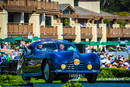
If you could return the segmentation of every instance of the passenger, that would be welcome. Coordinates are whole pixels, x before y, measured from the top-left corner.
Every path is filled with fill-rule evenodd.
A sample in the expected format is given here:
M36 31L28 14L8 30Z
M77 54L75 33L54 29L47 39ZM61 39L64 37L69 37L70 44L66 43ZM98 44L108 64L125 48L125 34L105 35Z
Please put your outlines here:
M65 44L60 44L59 47L61 51L64 51L65 46L63 45Z

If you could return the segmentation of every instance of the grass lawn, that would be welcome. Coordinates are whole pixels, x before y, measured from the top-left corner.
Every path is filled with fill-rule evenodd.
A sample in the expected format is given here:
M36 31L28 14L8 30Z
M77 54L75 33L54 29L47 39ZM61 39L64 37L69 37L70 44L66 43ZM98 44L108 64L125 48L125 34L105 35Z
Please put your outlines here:
M45 80L41 79L38 79L38 80L34 78L31 78L31 81L27 81L29 82L22 80L22 77L21 76L13 75L0 75L0 86L20 86L25 85L25 86L29 84L27 83L45 83ZM130 77L126 77L124 78L98 78L97 81L130 81ZM87 81L87 79L85 78L81 78L77 80L68 80L71 81ZM54 81L51 83L63 83L59 80L58 81Z

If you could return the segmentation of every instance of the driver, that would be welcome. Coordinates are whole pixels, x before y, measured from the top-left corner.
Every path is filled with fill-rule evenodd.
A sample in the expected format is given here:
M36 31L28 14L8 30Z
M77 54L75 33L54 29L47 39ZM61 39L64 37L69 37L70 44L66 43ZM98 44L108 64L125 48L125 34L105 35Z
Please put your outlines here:
M39 44L38 46L38 50L41 51L46 51L47 50L46 47L43 46L43 44Z
M38 49L41 50L42 50L43 46L44 45L39 44L41 45L38 45Z

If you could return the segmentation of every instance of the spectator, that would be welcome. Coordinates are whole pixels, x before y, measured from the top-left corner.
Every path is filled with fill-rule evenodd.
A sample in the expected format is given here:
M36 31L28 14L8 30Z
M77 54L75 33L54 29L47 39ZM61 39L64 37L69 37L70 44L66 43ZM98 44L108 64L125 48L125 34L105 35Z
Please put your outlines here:
M0 49L2 49L1 43L0 45Z
M7 49L11 49L11 46L9 42L7 45Z
M115 61L112 65L112 68L117 68L117 63Z
M124 69L128 69L129 65L128 62L126 62L122 65L125 65L123 67Z
M121 58L120 57L119 62L118 68L122 68L123 66L123 59Z
M21 41L20 44L19 51L22 55L24 50L26 43L25 45L25 41Z
M111 67L111 62L109 60L105 63L105 67Z
M101 63L101 67L105 67L106 60L104 56L105 55L100 55Z
M115 60L114 56L112 55L111 54L110 60L111 64L113 64Z
M7 49L7 44L6 42L3 46L3 49Z
M21 55L19 51L19 47L17 46L16 46L14 51L12 52L13 54L12 59L18 59L20 56Z

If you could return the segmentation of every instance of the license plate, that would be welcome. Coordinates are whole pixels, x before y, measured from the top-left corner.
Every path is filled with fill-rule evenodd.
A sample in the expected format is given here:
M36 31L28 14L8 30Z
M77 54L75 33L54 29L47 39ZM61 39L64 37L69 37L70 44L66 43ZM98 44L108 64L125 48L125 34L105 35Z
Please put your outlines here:
M83 78L85 76L82 74L69 74L69 77L73 78L77 78L78 77Z

